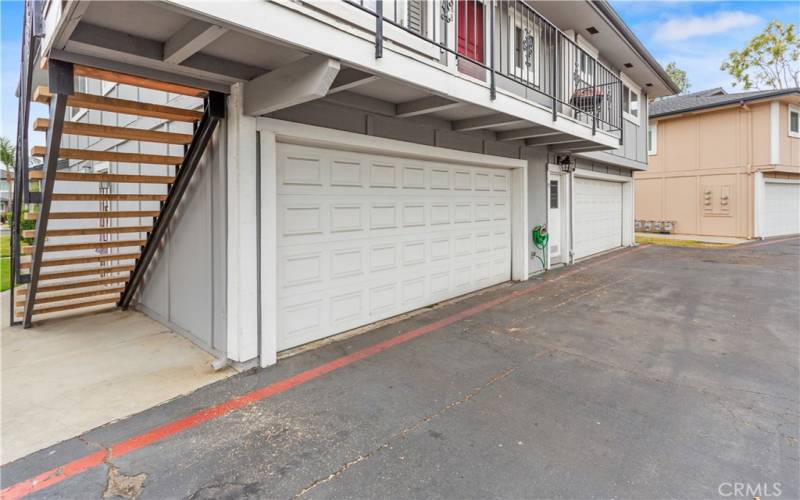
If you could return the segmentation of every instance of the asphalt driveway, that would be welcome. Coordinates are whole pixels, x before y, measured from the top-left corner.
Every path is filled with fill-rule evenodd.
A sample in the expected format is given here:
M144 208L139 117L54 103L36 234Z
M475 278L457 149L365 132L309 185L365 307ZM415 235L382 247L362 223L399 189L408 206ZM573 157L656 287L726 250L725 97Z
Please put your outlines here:
M521 284L506 285L368 333L281 361L276 367L244 373L128 419L102 427L2 467L2 483L7 499L26 492L45 498L97 498L104 495L149 498L697 498L800 498L798 447L800 416L800 238L717 250L650 247L616 252Z

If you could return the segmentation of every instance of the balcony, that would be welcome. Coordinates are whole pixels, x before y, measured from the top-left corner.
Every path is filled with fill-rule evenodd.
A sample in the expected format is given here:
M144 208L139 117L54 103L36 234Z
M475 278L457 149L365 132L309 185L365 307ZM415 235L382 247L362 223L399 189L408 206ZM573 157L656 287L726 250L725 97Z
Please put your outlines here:
M314 100L375 115L371 121L356 119L349 129L378 134L408 118L427 125L436 124L455 133L483 131L495 152L507 154L522 141L529 146L545 146L553 152L585 152L617 149L622 142L622 86L619 77L524 1L476 0L345 0L322 2L287 0L246 0L234 3L187 0L164 0L160 2L88 2L79 23L68 23L77 4L55 3L46 18L42 50L52 59L227 93L233 84L242 84L247 102L268 96L268 102L249 103L243 111L245 115L264 116ZM280 84L268 86L282 75L309 76L322 66L335 69L325 88L293 86L296 95L287 96ZM418 128L413 139L421 143L438 143L432 132ZM614 48L607 45L604 53L616 56ZM477 148L474 143L462 147Z
M591 128L593 135L599 131L622 139L622 82L615 73L578 45L563 32L523 1L468 0L341 0L375 17L375 34L376 58L381 58L388 28L399 29L431 47L441 64L453 67L462 74L487 83L492 100L500 88L551 110L553 121L565 117Z

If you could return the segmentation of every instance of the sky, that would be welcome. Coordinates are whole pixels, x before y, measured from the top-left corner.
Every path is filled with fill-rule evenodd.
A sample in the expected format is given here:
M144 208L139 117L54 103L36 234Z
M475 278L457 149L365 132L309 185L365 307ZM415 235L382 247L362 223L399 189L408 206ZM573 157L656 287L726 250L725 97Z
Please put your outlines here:
M730 52L744 48L750 40L764 29L770 20L776 19L784 23L800 24L800 3L795 1L674 1L610 0L613 6L657 60L664 66L673 61L688 74L691 92L717 87L722 87L729 91L737 89L732 86L733 79L719 68Z
M720 86L732 91L732 79L718 68L730 51L742 48L773 19L800 24L800 4L796 1L764 1L611 0L612 4L658 61L663 65L673 61L687 72L692 92ZM16 127L17 102L14 94L18 79L23 2L16 0L0 0L0 70L2 74L0 85L0 106L2 113L0 124L0 135L14 139ZM32 118L43 116L46 111L42 105L32 104Z
M0 124L0 135L15 141L17 106L17 100L15 96L16 87L19 77L20 42L22 25L22 2L0 0L0 79L0 107L2 112Z

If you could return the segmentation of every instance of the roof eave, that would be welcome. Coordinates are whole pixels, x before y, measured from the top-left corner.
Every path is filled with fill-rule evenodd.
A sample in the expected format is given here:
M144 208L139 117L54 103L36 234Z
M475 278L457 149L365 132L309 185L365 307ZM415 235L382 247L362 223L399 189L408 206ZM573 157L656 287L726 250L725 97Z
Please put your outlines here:
M643 44L627 25L621 17L606 0L590 0L591 4L595 6L613 25L622 35L631 46L640 54L651 69L655 72L665 85L669 89L675 94L679 93L681 90L669 76L664 69L656 60Z
M784 89L778 90L772 93L749 97L745 97L735 100L716 103L712 103L658 114L649 114L648 119L662 118L667 117L684 114L710 110L716 108L730 107L762 100L767 101L775 98L793 94L800 96L800 89L795 88L791 89Z

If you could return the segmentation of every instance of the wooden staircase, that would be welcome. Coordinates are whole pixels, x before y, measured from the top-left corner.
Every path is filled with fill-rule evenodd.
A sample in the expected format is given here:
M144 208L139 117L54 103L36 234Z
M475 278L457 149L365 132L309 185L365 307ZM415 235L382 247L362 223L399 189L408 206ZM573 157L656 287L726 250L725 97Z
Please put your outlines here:
M130 304L219 120L224 117L224 96L215 92L57 61L49 61L50 87L37 87L32 100L50 106L50 118L35 120L33 130L46 132L48 145L32 147L31 155L44 158L43 169L28 171L29 189L38 184L38 191L31 189L32 198L40 209L24 213L23 220L36 220L36 229L20 231L23 240L18 249L17 285L14 289L14 319L29 327L33 317L63 311L115 306L126 307ZM204 110L199 110L152 104L72 91L76 75L204 99ZM193 134L65 121L65 106L170 121L193 123ZM123 141L137 141L183 148L183 155L147 154L60 147L62 134ZM163 166L164 174L150 175L111 172L78 171L73 167L58 169L66 160ZM141 188L132 190L130 185L150 185L143 194ZM127 209L111 209L115 205L125 204ZM59 189L62 183L69 183L69 189ZM57 202L57 211L51 210L52 202Z

